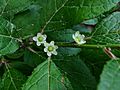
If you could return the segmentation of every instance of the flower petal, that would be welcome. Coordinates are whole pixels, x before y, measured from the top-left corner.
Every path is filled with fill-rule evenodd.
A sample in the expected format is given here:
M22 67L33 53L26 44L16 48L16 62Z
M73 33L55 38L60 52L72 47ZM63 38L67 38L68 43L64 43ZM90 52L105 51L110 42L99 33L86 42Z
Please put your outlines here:
M44 44L45 47L48 47L49 45L46 41Z
M79 36L80 34L78 30L75 34L75 37Z
M82 44L80 43L82 42L77 39L75 39L75 42L78 44Z
M87 42L83 40L80 42L77 43L80 45L85 44Z
M50 44L54 46L54 41L51 41Z
M52 54L49 52L47 52L47 56L48 54L49 58Z
M39 42L36 43L38 47L39 46L42 44Z
M75 41L75 35L73 34L72 36Z
M44 48L44 52L47 52L48 51L47 48Z
M51 52L55 55L57 55L57 52L55 51Z
M40 37L42 34L41 33L37 33L37 37Z
M54 45L55 49L58 49L58 46L55 45L55 47Z
M44 44L47 42L45 41L41 42Z
M48 38L47 37L47 35L44 35L44 39Z
M81 40L81 44L83 44L87 42L83 40L82 42Z
M33 40L36 41L37 41L37 37L33 37Z
M85 35L82 34L82 36L81 34L82 38L85 38Z

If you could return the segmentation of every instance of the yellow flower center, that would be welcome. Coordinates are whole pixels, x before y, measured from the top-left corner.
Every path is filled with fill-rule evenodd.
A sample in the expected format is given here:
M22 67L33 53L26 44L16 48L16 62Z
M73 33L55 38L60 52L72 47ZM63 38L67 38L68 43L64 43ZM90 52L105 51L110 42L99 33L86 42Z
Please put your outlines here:
M43 41L43 37L38 37L38 41L41 42Z
M79 41L80 43L81 39L80 37L76 37L77 41Z
M49 46L48 49L49 53L50 52L54 50L54 47L53 46Z

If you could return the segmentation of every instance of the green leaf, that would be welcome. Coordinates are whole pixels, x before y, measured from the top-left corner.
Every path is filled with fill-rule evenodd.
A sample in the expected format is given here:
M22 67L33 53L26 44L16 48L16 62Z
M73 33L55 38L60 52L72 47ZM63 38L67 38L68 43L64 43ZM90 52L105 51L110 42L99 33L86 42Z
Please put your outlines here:
M81 26L79 23L78 25L74 25L73 28L73 30L78 31L80 31L80 33L89 34L91 33L92 29L89 25L88 27L86 26L81 24ZM92 25L92 22L88 23L90 24L91 23Z
M72 35L76 32L74 30L70 29L64 29L66 30L54 31L46 33L49 38L47 39L50 41L53 40L57 42L74 42L74 38L73 40ZM50 37L50 40L49 39Z
M62 30L67 29L73 27L73 25L79 24L80 23L86 19L89 19L97 16L102 14L103 13L108 11L117 5L117 4L120 0L85 0L50 0L37 0L30 6L29 11L26 12L21 14L22 15L16 15L13 21L18 28L21 35L21 37L22 37L26 38L34 35L39 31L43 30L48 31Z
M71 56L79 54L81 50L80 48L75 48L63 47L59 47L59 49L57 50L59 54L69 56Z
M99 85L98 86L98 90L120 90L120 84L119 86L120 82L120 59L116 59L118 60L112 60L107 63L107 66L106 64L101 75L101 79Z
M5 16L9 17L7 16L13 16L15 14L20 13L18 12L23 11L27 9L28 7L29 5L30 7L31 0L16 0L18 1L14 0L0 0L0 15Z
M23 56L24 50L22 49L20 49L15 52L11 54L6 55L6 57L13 60L18 59Z
M2 78L2 84L1 82L2 87L1 85L2 89L0 90L21 90L21 88L23 84L24 82L25 84L26 78L21 72L20 72L12 68L9 68L7 64L6 67L7 70L4 74Z
M116 57L120 58L120 50L118 49L113 49L112 52Z
M34 68L30 66L24 62L16 61L14 61L10 63L10 66L15 69L20 71L21 72L25 75L28 75L26 76L30 75L33 69Z
M69 82L67 78L62 75L54 63L54 62L47 60L41 64L37 67L33 73L29 78L23 88L23 90L40 90L38 89L43 90L72 90L71 86L67 86L69 85Z
M111 14L111 15L104 19L99 23L97 25L95 28L95 32L94 30L92 37L92 41L99 43L106 44L120 44L120 12L115 12Z
M3 76L4 72L4 64L0 63L0 78ZM1 61L0 60L0 62L1 62Z
M25 39L34 35L38 32L40 27L39 20L40 17L39 16L38 9L36 9L40 7L37 6L31 6L29 11L24 12L14 16L16 17L13 19L13 23L15 24L18 31L19 38L20 37L22 38Z
M19 45L17 41L20 39L14 37L13 34L15 34L15 28L14 30L15 26L13 24L6 20L1 17L0 18L0 55L4 55L15 52L19 47Z
M100 75L101 74L104 64L110 59L103 51L103 49L84 49L86 48L82 49L79 55L81 58L86 64L89 68L93 75L94 75L98 84L100 77Z
M89 69L81 59L77 56L63 56L63 55L59 57L58 56L54 59L53 59L57 66L64 72L65 72L65 73L70 81L72 86L74 90L95 90L96 88L96 81L94 77L91 73Z
M56 21L57 23L56 22L57 26L59 24L61 25L64 27L64 25L62 25L62 24L69 24L67 22L72 25L76 23L80 23L80 21L83 21L85 19L89 19L97 16L107 11L108 11L117 5L117 4L120 0L113 0L115 1L111 0L110 1L106 0L97 0L99 1L93 0L61 0L57 1L53 0L50 1L44 0L44 2L40 3L41 9L42 7L41 11L41 15L42 19L41 24L44 28L44 26L47 27L46 25L53 23L54 26ZM43 0L39 1L41 2ZM61 21L63 23L61 24ZM49 30L51 30L50 28ZM46 12L48 13L45 13ZM49 15L51 16L48 16ZM64 17L61 17L62 16ZM49 23L46 23L47 22Z
M98 22L98 18L94 18L94 19L87 20L81 23L88 25L96 25Z
M42 56L44 55L40 53L36 54L30 51L26 50L25 49L24 56L24 62L32 67L35 67L41 63L46 60L45 56Z
M2 80L0 76L0 90L2 89L2 83L1 85Z

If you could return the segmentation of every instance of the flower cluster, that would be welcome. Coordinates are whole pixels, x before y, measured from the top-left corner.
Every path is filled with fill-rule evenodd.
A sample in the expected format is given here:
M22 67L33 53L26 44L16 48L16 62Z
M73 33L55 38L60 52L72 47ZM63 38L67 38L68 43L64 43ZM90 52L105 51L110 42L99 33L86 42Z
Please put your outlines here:
M47 36L48 35L44 35L40 33L38 33L37 36L33 37L33 39L36 43L37 46L41 46L39 45L44 44L45 48L44 49L44 53L45 51L50 58L52 55L53 53L53 55L57 55L57 51L56 51L58 48L59 47L54 44L54 41L52 41L49 43L46 42ZM84 40L85 36L83 34L82 36L78 30L76 33L72 35L73 38L76 43L80 45L86 43L85 38Z
M52 55L53 53L53 55L57 55L57 53L56 49L58 49L58 46L54 45L54 41L52 41L49 43L46 42L47 35L44 35L40 33L38 33L37 36L33 37L33 40L36 41L37 46L41 46L39 45L44 44L45 48L44 49L44 53L45 51L50 58Z

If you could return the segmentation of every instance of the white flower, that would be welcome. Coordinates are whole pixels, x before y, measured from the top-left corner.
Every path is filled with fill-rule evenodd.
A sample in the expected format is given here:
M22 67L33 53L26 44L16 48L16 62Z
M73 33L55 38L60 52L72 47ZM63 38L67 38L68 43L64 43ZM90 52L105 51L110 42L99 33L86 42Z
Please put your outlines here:
M72 35L74 36L72 36L76 43L80 45L86 43L85 39L84 41L85 36L80 34L78 30L75 34Z
M47 36L45 35L40 34L42 33L38 33L37 36L33 37L33 40L36 41L37 46L41 46L39 45L46 43L46 40Z
M58 46L54 45L54 41L49 42L51 43L46 43L44 44L45 48L44 47L44 52L47 52L47 55L50 57L52 54L57 55L57 53L56 49L58 49Z

